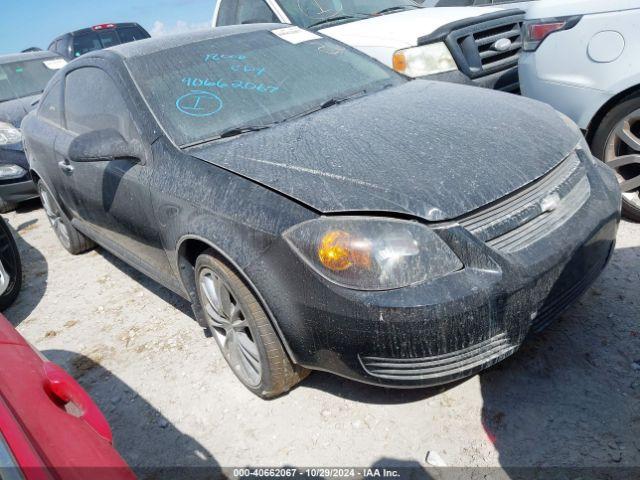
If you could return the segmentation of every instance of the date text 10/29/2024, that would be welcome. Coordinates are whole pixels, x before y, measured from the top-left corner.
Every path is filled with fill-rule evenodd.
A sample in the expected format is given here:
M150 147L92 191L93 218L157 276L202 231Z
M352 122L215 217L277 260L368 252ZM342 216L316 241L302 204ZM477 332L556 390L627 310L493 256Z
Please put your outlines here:
M400 478L401 474L399 470L390 468L376 468L372 467L364 468L331 468L327 467L309 468L303 468L284 467L280 468L241 468L233 469L233 477L240 479L245 478L308 478L315 479L326 478L349 479L368 478Z

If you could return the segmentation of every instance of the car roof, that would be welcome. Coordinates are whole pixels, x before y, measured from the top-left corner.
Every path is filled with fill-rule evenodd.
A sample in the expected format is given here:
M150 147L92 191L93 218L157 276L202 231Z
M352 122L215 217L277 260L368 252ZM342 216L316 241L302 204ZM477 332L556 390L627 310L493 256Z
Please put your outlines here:
M0 55L0 64L12 63L17 62L33 60L39 59L56 58L60 58L60 56L52 51L44 51L21 53L16 53L12 54Z
M101 56L100 52L114 52L124 59L143 56L160 51L196 43L207 40L258 31L270 31L277 28L286 27L291 27L291 25L275 24L245 24L219 27L207 29L181 34L170 35L159 37L154 37L124 44L117 45L101 51L89 52L84 56Z

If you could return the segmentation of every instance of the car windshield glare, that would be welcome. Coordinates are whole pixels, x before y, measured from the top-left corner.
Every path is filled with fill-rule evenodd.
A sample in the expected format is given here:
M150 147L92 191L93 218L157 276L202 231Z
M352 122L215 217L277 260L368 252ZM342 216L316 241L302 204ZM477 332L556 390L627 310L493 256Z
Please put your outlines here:
M330 19L334 18L338 21L347 22L382 13L390 13L419 7L413 0L278 0L280 5L293 24L307 28L313 26L331 26Z
M0 102L3 102L41 93L51 78L64 63L61 59L53 58L42 59L0 64Z
M272 31L264 30L216 38L130 58L127 62L128 68L155 116L173 142L183 147L263 128L338 102L348 97L371 92L406 81L391 70L341 44L295 27L286 27Z

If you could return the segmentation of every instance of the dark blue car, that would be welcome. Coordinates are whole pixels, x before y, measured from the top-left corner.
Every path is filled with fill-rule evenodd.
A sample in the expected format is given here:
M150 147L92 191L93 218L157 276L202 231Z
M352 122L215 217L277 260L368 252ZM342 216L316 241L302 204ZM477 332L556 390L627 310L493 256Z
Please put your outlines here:
M36 106L42 92L50 79L67 62L55 54L50 52L32 52L0 56L0 213L5 213L14 209L18 203L39 196L28 172L29 168L22 144L22 137L19 127L24 116Z

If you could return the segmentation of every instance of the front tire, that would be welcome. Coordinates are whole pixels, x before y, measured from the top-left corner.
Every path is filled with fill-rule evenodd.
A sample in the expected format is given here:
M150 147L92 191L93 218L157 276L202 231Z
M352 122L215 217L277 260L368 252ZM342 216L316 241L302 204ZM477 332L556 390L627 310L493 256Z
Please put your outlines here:
M18 247L9 228L1 218L0 221L0 312L9 307L16 300L22 285L22 270Z
M38 189L43 207L50 223L59 241L68 252L74 255L82 253L95 247L94 242L75 229L71 223L61 211L58 204L42 180L38 181Z
M263 398L272 398L286 392L306 376L308 371L292 364L259 301L235 272L217 258L212 250L208 250L196 259L195 272L198 300L211 333L216 340L225 359L239 380L253 393Z
M622 194L622 215L633 221L640 221L640 96L634 96L624 100L609 111L602 120L593 137L591 144L592 151L595 156L611 166L615 171L621 186Z

